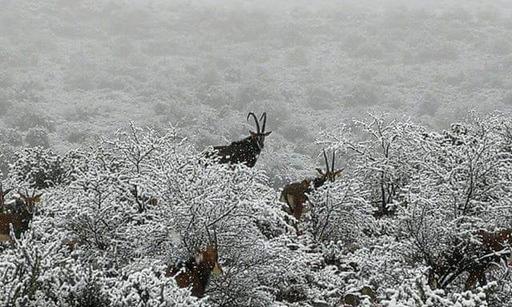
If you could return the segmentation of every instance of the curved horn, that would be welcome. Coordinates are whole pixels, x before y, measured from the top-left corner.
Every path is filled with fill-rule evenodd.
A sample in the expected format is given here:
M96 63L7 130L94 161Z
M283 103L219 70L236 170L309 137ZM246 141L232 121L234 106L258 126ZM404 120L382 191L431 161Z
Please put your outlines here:
M248 113L247 120L248 121L250 116L252 116L254 118L256 125L257 130L257 134L260 134L261 133L260 130L259 122L256 116L253 112L249 112L251 113Z
M331 171L334 173L335 161L335 150L333 150L332 157Z
M326 166L326 172L329 172L329 166L328 159L324 148L323 150L323 154Z
M212 241L211 235L210 233L207 225L205 221L204 223L205 229L208 237L209 245Z
M263 123L261 133L265 133L265 129L267 118L266 112L263 112L262 116L260 118L261 121L263 118Z
M214 236L214 244L216 251L218 248L217 235L216 231L216 227L213 228Z

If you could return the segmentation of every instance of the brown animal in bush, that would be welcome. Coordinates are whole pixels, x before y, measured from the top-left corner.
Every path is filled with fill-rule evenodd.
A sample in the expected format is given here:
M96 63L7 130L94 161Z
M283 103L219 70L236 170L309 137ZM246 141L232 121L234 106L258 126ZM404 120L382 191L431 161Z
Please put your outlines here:
M216 235L214 242L210 242L204 250L198 251L196 255L183 262L180 262L168 268L166 274L167 277L174 277L179 287L184 288L191 287L191 292L193 296L199 297L203 297L211 275L218 275L222 273L222 269L218 261L218 249Z
M308 178L301 181L292 183L285 186L281 192L280 201L285 203L287 206L286 211L293 216L298 221L300 220L304 211L304 206L308 198L308 194L320 187L327 181L334 182L337 176L339 176L342 170L335 170L335 151L332 155L331 167L329 166L328 157L324 149L323 154L325 160L326 168L326 172L319 168L316 169L320 175L313 179Z
M264 141L266 137L270 135L272 131L265 132L265 129L267 117L265 111L261 116L259 121L255 114L251 112L247 117L247 121L251 117L253 117L255 121L257 130L256 132L250 131L250 136L239 141L233 142L229 145L219 146L215 146L213 154L220 157L219 162L222 163L227 163L234 164L243 163L249 167L254 167L257 161L259 155L264 147ZM263 120L262 125L260 131L260 121Z
M474 239L469 241L464 241L460 243L450 252L446 254L438 261L432 264L429 276L429 281L432 286L441 288L445 288L459 276L466 271L469 275L465 283L465 288L469 289L475 286L477 282L482 286L487 284L486 272L492 264L498 264L503 263L509 267L512 253L511 249L512 241L512 228L492 232L485 230L480 230L474 233Z
M27 230L32 219L35 210L35 206L41 199L41 194L35 194L35 192L30 196L19 192L19 197L16 201L17 212L0 213L0 241L11 241L10 233L11 225L17 238L22 233Z

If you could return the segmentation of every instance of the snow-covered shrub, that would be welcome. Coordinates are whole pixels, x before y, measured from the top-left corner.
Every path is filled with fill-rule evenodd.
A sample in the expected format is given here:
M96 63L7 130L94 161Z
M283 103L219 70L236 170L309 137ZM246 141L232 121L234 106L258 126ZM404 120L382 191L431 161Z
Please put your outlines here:
M0 254L0 272L2 286L0 290L0 303L5 306L109 306L108 298L102 293L105 289L101 289L100 279L103 273L87 267L82 267L80 263L69 257L62 249L58 234L54 237L49 236L43 237L35 233L27 232L25 237L15 242L13 248L5 248Z
M34 232L15 242L13 248L5 249L0 255L0 273L2 285L0 292L0 303L4 306L46 306L50 307L119 306L207 306L207 304L192 297L187 289L179 289L174 280L163 276L162 272L155 271L149 267L130 272L124 270L116 276L109 276L105 271L97 269L88 263L80 261L76 256L69 258L69 253L61 243L62 236L53 237L42 234L38 235Z
M366 198L374 208L376 216L384 216L392 214L397 206L402 202L401 192L408 182L409 178L414 171L412 162L415 158L415 152L410 150L409 145L411 134L423 132L423 128L408 121L393 120L383 116L377 116L371 115L369 121L355 121L353 126L342 126L338 128L322 132L319 142L339 151L343 156L350 167L351 175L361 185L361 189L371 194Z
M13 186L28 185L30 188L43 189L53 186L65 183L68 179L68 169L66 169L65 158L60 156L52 151L51 149L45 149L41 147L36 147L32 148L26 148L20 151L16 152L13 163L10 165L9 176L10 180L13 182Z
M496 287L496 283L491 283L474 291L468 291L451 293L441 289L432 289L429 285L424 275L420 275L410 279L396 288L386 290L386 298L381 301L382 305L388 307L418 307L422 306L443 307L467 307L480 306L484 307L491 306L488 302L488 293L491 289Z
M220 260L227 267L225 277L211 282L212 286L207 293L213 301L224 301L236 293L235 300L231 305L243 305L249 299L262 305L269 301L264 290L256 290L259 285L258 272L268 259L257 247L263 245L266 237L261 230L273 233L281 222L282 213L274 202L275 193L268 185L264 172L242 166L233 166L218 164L196 151L186 140L179 137L175 129L170 129L161 134L151 129L141 129L132 125L124 130L120 130L112 140L105 140L96 146L67 155L71 161L66 162L71 179L69 184L53 188L46 198L44 210L49 223L42 225L46 230L59 229L67 236L66 240L77 242L80 259L117 276L122 268L143 259L159 260L161 264L171 264L180 258L185 259L193 255L197 249L202 248L215 236L218 240Z
M207 306L333 306L347 304L362 306L381 304L388 306L500 306L512 297L510 278L504 270L488 270L490 285L468 291L463 291L463 280L468 272L457 272L459 278L442 287L432 281L435 266L462 243L475 242L475 231L482 228L492 231L499 227L510 227L511 207L510 203L512 134L508 118L498 115L454 125L448 132L436 133L409 122L386 122L376 117L369 124L355 123L360 130L343 127L327 133L324 143L342 153L346 167L338 179L310 193L301 236L290 230L285 222L287 217L266 174L257 167L219 164L198 150L175 128L159 131L132 125L117 132L114 137L60 156L40 148L27 149L19 153L4 187L31 186L44 190L43 203L38 206L29 231L11 247L6 243L0 253L0 276L5 276L1 303L34 306ZM217 240L219 258L224 274L211 279L203 300L195 300L187 289L178 289L174 279L164 275L168 266L197 255L197 251L213 241Z
M417 168L403 194L407 205L400 208L399 216L405 236L411 239L412 250L429 265L435 268L449 255L453 253L453 249L462 249L464 244L480 229L487 229L493 231L497 228L510 228L512 190L510 190L512 166L510 162L512 157L506 146L507 140L504 140L505 118L498 116L485 119L474 118L463 125L453 125L450 131L442 135L432 134L426 136L416 148L418 153L416 162Z
M110 306L120 307L141 306L169 307L173 306L192 307L204 307L208 306L205 301L201 301L191 296L187 289L179 289L173 279L161 276L162 274L158 277L152 269L146 268L135 272L124 272L117 278L108 280L108 285L111 290L107 292L111 303Z
M310 211L306 218L306 226L316 240L323 241L332 241L336 242L341 241L347 244L355 244L369 233L373 227L372 206L367 202L368 194L361 188L361 184L356 180L347 177L351 175L343 175L334 182L325 185L310 195Z
M343 174L358 185L359 194L364 202L369 202L376 208L374 228L355 237L359 239L366 238L363 247L348 245L350 258L361 268L359 281L373 286L382 297L390 289L401 289L411 280L426 279L429 287L442 286L444 293L438 304L462 304L463 298L474 294L455 295L463 292L464 280L468 273L463 270L456 272L442 266L457 249L470 251L464 247L471 242L478 242L477 230L484 229L491 231L501 228L510 228L511 204L511 146L510 118L499 114L481 118L470 116L463 124L453 124L450 129L441 133L433 132L411 122L387 121L375 116L370 123L356 122L355 128L346 126L323 133L327 146L341 150L350 165ZM487 302L492 306L498 306L510 297L510 282L503 270L493 269L486 272L490 280L497 280L503 287L501 291L487 291ZM351 216L355 223L345 222L335 227L336 232L346 229L352 231L365 224L356 221L359 216L356 210ZM447 279L450 284L438 284L439 273L454 274L455 280ZM461 256L468 261L476 255L469 254ZM340 237L350 239L350 233L344 232ZM347 205L354 205L355 201L348 201ZM408 300L398 302L407 305ZM316 195L312 195L313 206ZM311 213L316 213L314 205ZM345 257L337 255L334 259Z

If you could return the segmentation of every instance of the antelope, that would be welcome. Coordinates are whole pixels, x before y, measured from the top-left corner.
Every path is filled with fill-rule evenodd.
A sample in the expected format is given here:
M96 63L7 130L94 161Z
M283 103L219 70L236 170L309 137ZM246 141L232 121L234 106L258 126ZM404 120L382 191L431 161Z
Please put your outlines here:
M334 169L335 165L335 153L333 150L331 166L330 167L326 153L324 149L323 154L326 166L326 172L319 168L315 168L319 174L319 176L313 179L307 178L299 182L296 182L286 185L281 192L280 201L285 203L287 206L286 211L294 217L299 222L304 210L304 205L308 199L308 194L320 187L327 181L334 182L336 178L340 175L343 169L337 170Z
M475 286L477 282L482 286L487 285L486 272L492 264L504 263L507 268L511 263L512 249L512 228L491 232L484 230L480 230L475 233L476 241L472 241L459 244L458 248L453 252L443 256L439 263L434 263L429 274L429 282L434 286L444 288L447 286L460 275L465 272L469 273L465 283L465 289L467 290Z
M251 117L253 118L256 124L256 132L250 131L250 136L241 140L233 142L230 145L218 146L213 147L216 155L220 157L219 162L222 163L227 163L234 164L243 163L247 166L252 168L255 165L259 155L264 147L264 141L266 137L270 135L273 131L265 132L267 116L265 111L261 116L259 121L254 113L250 112L247 117L247 121ZM262 125L260 130L260 121L263 120Z
M30 197L18 191L19 198L15 200L15 205L16 211L7 213L0 213L0 242L10 241L11 239L10 234L11 224L17 238L23 232L27 230L32 219L36 203L40 202L42 193L36 195L34 191Z
M166 272L165 276L175 278L177 285L181 288L191 287L191 294L199 298L203 297L211 275L216 276L222 274L222 269L218 261L218 248L216 235L214 231L214 239L212 243L211 237L205 249L197 251L195 255L183 262L179 262L175 265L169 266Z

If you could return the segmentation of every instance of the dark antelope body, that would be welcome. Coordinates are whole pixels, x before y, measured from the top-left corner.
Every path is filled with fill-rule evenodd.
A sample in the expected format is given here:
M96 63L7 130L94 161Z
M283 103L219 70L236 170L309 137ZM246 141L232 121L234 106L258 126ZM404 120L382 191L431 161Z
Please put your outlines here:
M297 221L299 221L304 211L304 206L308 198L308 194L320 187L327 181L334 182L335 178L338 177L342 170L335 170L335 152L333 152L332 157L331 166L329 166L328 159L324 149L323 153L326 166L326 172L319 168L316 169L319 174L319 176L313 179L305 179L302 181L289 184L284 187L281 193L280 201L287 204L287 212L294 216Z
M11 225L17 238L22 232L27 230L32 219L36 203L40 202L42 194L37 194L33 193L32 196L28 196L19 192L19 198L15 202L15 207L18 209L14 212L0 213L0 242L5 241L11 241L10 233L10 229Z
M203 297L211 275L218 275L222 273L222 270L218 262L218 249L216 235L214 241L209 243L205 249L197 251L196 255L183 262L179 262L175 265L169 266L166 272L166 276L175 278L177 285L181 288L191 287L191 292L193 296L199 297Z
M243 163L249 167L254 167L259 155L264 147L264 139L271 134L271 131L265 133L266 119L267 121L266 111L262 114L259 121L254 113L250 112L247 117L248 121L250 117L254 118L256 125L256 132L250 131L250 136L242 140L233 142L229 145L221 146L215 146L214 149L216 155L220 157L219 162L222 163L227 163L234 164ZM263 121L260 130L260 121Z
M475 233L476 240L460 244L451 252L444 256L437 262L432 264L429 276L429 281L432 286L441 288L445 288L459 276L466 271L469 274L465 283L465 288L469 289L475 286L477 282L482 286L487 284L486 272L492 264L504 263L507 267L511 264L512 228L491 232L484 230L480 230Z

